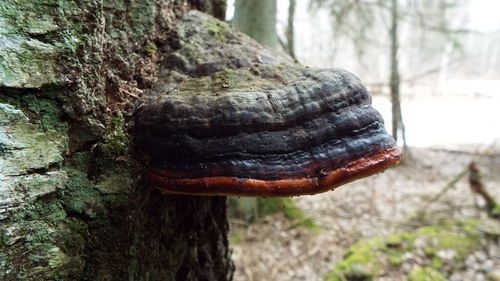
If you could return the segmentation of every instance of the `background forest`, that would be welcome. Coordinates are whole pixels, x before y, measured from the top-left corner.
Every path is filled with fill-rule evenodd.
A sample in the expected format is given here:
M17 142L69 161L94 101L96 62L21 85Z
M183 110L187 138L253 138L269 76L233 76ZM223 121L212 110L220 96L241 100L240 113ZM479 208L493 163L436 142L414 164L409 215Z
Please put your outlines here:
M386 127L405 149L405 158L402 164L381 174L352 183L328 193L279 201L272 199L240 199L229 209L233 211L231 239L236 265L235 280L422 280L500 280L499 224L498 219L500 191L500 131L497 124L500 119L500 19L493 11L498 4L491 1L466 0L446 1L339 0L239 1L228 1L226 18L236 27L263 43L282 50L307 66L325 68L341 67L358 75L372 91L374 107L384 116ZM276 26L265 30L255 27L260 22ZM476 179L486 193L478 191Z

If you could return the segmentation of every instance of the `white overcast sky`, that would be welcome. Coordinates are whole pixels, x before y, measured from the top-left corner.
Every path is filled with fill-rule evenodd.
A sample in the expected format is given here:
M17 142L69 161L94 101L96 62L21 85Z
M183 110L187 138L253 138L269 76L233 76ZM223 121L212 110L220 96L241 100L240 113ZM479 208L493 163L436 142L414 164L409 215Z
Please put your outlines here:
M489 32L497 30L500 26L500 18L499 14L500 10L500 1L496 0L471 0L470 5L470 23L469 28L474 29L480 31Z
M500 18L499 14L500 8L500 1L496 0L470 0L470 20L468 28L479 31L488 32L494 31L500 28ZM278 17L282 20L286 19L288 0L277 0L279 13ZM228 6L226 19L231 19L234 14L234 0L227 0ZM306 7L309 0L297 0L298 4L297 7L302 8ZM302 14L306 11L297 11L298 16Z

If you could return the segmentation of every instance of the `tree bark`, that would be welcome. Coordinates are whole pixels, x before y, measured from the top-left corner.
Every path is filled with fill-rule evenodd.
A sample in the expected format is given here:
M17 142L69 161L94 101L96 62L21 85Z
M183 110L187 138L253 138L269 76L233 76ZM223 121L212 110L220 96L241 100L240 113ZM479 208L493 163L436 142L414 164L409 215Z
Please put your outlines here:
M190 8L198 8L220 18L224 17L225 2L220 0L190 0L186 6L184 0L44 1L40 2L5 0L0 3L0 280L231 280L233 267L228 254L226 206L225 197L199 197L166 195L148 186L142 175L145 168L136 158L128 130L133 119L134 105L141 93L149 89L159 75L161 62L170 50L175 49L172 30L173 22Z

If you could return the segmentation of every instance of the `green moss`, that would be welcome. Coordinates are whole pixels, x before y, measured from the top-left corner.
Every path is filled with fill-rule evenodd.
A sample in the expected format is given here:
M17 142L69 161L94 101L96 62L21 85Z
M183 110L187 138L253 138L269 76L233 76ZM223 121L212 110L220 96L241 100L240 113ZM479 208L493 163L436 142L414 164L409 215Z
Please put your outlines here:
M432 268L428 267L419 267L417 266L411 271L407 277L409 281L446 281L449 279L447 279L438 271Z
M145 52L151 55L152 54L156 52L157 51L157 47L154 43L151 43L147 44L145 48Z
M122 116L116 116L111 119L111 125L113 129L121 128L123 125L124 121Z
M86 232L82 222L76 223L74 219L68 218L62 205L54 193L40 198L32 204L27 205L23 208L17 209L16 213L9 216L7 222L8 228L0 227L0 268L0 277L4 276L1 272L6 268L11 274L13 270L21 280L62 280L69 280L82 270L84 265L81 259ZM69 227L70 223L73 227Z
M68 228L75 232L80 233L87 233L88 231L88 225L85 223L83 221L72 218L68 218L65 222Z
M284 69L282 65L275 65L275 66L255 68L231 69L222 70L214 73L212 75L187 79L180 83L177 87L178 90L187 93L185 94L208 95L218 95L230 90L231 92L265 89L272 89L283 83L292 82L294 78L293 70L288 69Z
M87 171L92 160L92 156L90 152L88 151L83 151L81 152L76 152L71 155L71 157L67 157L66 160L67 165L71 165L70 166L75 168L75 169L83 171Z
M111 194L116 193L127 192L133 186L134 180L132 177L131 170L134 168L126 166L117 166L113 168L110 168L102 172L98 179L97 187L101 193L106 194Z
M7 246L8 238L6 234L4 233L4 229L2 228L0 228L0 250L6 246ZM2 262L0 259L0 263Z
M103 137L103 141L100 145L100 149L103 154L102 156L105 158L113 159L119 156L127 154L130 148L131 142L128 136L125 132L123 116L112 117L109 128Z
M56 90L46 90L42 92L45 97L33 94L21 93L20 91L12 90L6 94L0 95L0 102L12 105L17 108L22 109L25 114L27 114L31 122L38 124L40 130L45 132L49 130L54 130L62 134L66 134L68 129L68 124L65 122L61 122L64 113L63 113L59 104L54 100L49 98L61 93Z
M49 223L54 225L65 219L66 215L65 214L64 209L58 200L53 200L55 199L54 194L49 194L38 199L30 205L26 205L24 208L20 209L16 212L9 215L9 220L14 221L26 221L43 220Z
M72 17L81 11L82 6L76 6L75 1L49 1L7 0L0 2L0 19L2 23L0 30L0 41L5 48L0 48L0 85L15 87L39 88L44 86L63 83L63 74L61 60L75 58L76 49L85 41L78 39L84 28L77 28L77 24L72 25Z
M435 255L432 259L432 267L435 268L440 268L445 264L443 260L440 258L436 256Z
M227 207L227 211L228 217L241 219L245 220L249 222L254 222L258 218L259 218L257 206L257 198L249 197L237 197L229 196L227 202L228 206Z
M345 256L344 260L339 263L335 266L334 270L325 276L325 280L334 281L342 281L344 276L348 280L373 280L373 276L377 276L383 265L377 260L377 251L385 247L380 239L376 238L367 241L359 242L351 246Z
M494 202L494 206L490 211L489 209L489 214L492 218L496 218L499 219L500 217L500 204L498 202L494 201L493 204Z
M334 269L324 278L327 280L342 280L342 276L348 277L355 276L361 280L368 280L384 275L391 267L398 267L405 262L403 257L407 252L417 256L419 252L424 252L426 255L420 258L430 261L429 266L438 271L446 265L452 268L458 268L462 266L466 257L478 249L482 235L478 228L480 224L477 220L469 220L454 221L450 220L442 221L441 225L421 227L413 232L404 232L392 235L365 240L360 241L352 245L342 261L335 265ZM452 253L450 258L442 258L440 253Z
M129 151L130 141L127 135L121 130L117 130L105 136L105 140L101 147L103 152L107 155L114 156L118 156L126 154Z
M87 224L79 220L72 218L67 218L64 223L58 224L58 232L60 243L59 243L64 251L73 255L78 256L84 253L86 240L85 238L89 230L89 228Z
M34 208L37 213L37 219L42 219L54 225L60 222L66 218L66 213L59 200L54 200L50 198L42 198L36 201Z
M419 237L425 239L426 243L425 252L431 258L435 257L438 252L442 250L452 250L455 254L453 260L460 263L469 254L476 249L479 245L475 235L469 234L469 230L463 229L455 229L437 226L429 226L427 227L423 227L418 230L415 237Z
M257 220L276 213L282 213L291 223L291 227L303 227L315 232L319 232L319 228L313 220L307 217L305 213L298 207L296 205L292 198L265 198L245 197L241 198L233 197L228 197L228 216L243 219L250 222Z
M209 35L216 39L218 41L222 42L226 42L232 38L233 36L233 32L229 26L229 25L223 22L216 20L208 20L202 22L202 26L208 30Z
M201 47L198 42L184 42L182 46L181 52L183 56L185 56L187 59L195 61L201 56L202 56L202 52Z
M68 212L90 218L97 218L98 214L102 213L105 209L105 207L102 196L98 189L87 179L87 174L77 170L66 168L66 170L69 176L69 180L62 195L62 201L67 211Z
M227 71L223 70L225 71L221 71L214 74L214 84L216 88L223 89L230 88L235 86L237 77L233 74L235 73L231 71Z
M308 218L305 214L295 203L292 198L257 198L257 209L260 217L262 217L279 212L283 213L287 219L291 220L293 223L292 227L301 226L309 229L315 231L319 231L319 228L312 219Z
M389 262L391 265L398 266L402 264L404 260L403 259L401 256L402 255L393 255L389 256Z
M125 4L130 11L134 16L129 19L131 23L131 31L135 35L142 36L149 33L153 25L154 27L155 16L157 7L157 3L153 0L144 0L142 1L133 1L128 3L130 4Z
M232 88L249 80L253 79L253 77L245 72L238 71L234 70L223 70L218 72L217 72L210 76L203 76L205 77L187 79L178 86L178 89L185 91L197 91L218 92L226 90Z
M238 244L245 240L246 236L246 230L244 229L239 229L230 235L229 240L230 244Z

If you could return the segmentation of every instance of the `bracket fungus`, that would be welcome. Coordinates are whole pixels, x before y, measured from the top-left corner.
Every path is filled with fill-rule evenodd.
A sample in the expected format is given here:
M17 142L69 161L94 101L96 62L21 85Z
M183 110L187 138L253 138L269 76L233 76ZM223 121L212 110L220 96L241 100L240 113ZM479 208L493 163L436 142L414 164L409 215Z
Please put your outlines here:
M149 162L150 170L148 177L153 186L169 193L200 195L227 195L277 197L319 193L330 190L345 183L380 172L398 163L402 154L392 137L385 131L382 117L371 105L371 99L367 90L354 75L344 70L312 69L288 62L273 64L258 62L242 67L230 67L201 75L187 75L172 85L154 87L137 115L135 129L136 143Z

